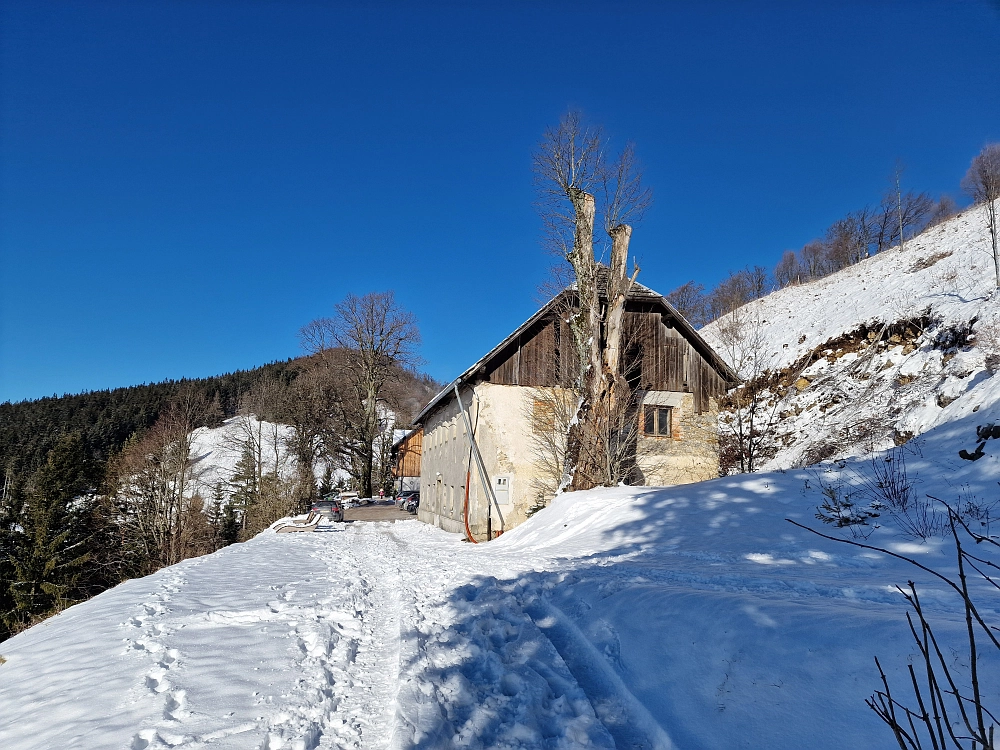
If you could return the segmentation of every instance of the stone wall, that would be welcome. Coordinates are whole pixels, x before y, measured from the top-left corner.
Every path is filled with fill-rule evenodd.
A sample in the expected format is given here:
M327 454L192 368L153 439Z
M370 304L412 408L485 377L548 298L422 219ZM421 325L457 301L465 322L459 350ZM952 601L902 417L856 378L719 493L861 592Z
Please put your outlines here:
M668 437L639 437L637 462L648 486L666 486L696 482L719 477L718 436L718 402L710 398L710 408L699 416L696 412L693 394L652 392L645 397L644 403L653 403L672 407L672 435Z

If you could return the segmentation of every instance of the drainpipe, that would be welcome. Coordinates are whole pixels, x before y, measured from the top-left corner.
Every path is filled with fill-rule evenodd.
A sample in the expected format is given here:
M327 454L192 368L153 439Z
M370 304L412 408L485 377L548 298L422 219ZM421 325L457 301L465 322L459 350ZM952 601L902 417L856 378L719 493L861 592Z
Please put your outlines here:
M498 536L504 532L505 524L503 516L493 492L492 485L474 437L471 422L462 402L457 381L454 385L454 390L459 407L463 417L470 443L472 454L476 462L480 478L488 497L496 511L500 521L500 530L497 535Z

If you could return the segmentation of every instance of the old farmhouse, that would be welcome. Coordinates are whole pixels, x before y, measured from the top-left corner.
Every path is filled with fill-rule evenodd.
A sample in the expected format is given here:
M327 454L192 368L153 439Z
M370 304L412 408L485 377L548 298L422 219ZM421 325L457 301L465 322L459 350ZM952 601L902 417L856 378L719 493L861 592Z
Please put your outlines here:
M428 403L413 421L422 429L419 519L450 531L465 532L463 509L468 480L468 524L470 533L481 540L520 523L554 496L561 477L560 449L564 450L566 419L575 410L576 398L565 399L575 361L571 332L566 321L567 302L575 295L571 288L553 299ZM625 375L634 394L634 484L669 485L699 481L719 476L717 432L718 400L738 380L736 375L662 295L636 283L628 297L625 316ZM490 501L473 456L466 426L468 418L496 504Z

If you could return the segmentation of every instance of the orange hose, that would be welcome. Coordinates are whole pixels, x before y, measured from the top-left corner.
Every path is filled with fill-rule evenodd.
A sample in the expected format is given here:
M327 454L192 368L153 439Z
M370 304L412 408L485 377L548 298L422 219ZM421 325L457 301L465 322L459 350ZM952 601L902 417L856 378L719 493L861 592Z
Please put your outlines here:
M469 503L469 487L471 475L471 470L467 470L467 474L466 481L464 499L463 515L465 528L468 540L474 544L478 544L478 542L474 537L471 532L468 519Z

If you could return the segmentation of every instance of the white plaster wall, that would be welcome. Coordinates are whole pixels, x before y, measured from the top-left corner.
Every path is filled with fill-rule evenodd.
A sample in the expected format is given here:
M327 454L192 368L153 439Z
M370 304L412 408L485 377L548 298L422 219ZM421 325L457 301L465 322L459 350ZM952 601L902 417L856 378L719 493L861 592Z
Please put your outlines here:
M511 483L511 504L504 509L505 528L510 529L524 521L530 508L538 502L537 485L549 483L535 457L537 446L532 439L532 409L540 390L529 387L481 383L462 390L462 399L474 426L478 446L491 481L499 475L509 475ZM713 399L711 409L703 415L695 414L693 394L665 392L651 392L644 395L644 402L674 407L674 435L670 438L640 438L639 464L648 485L667 485L698 481L718 476L717 432L717 406ZM421 500L418 518L449 531L464 533L463 506L467 470L469 466L469 444L464 421L454 398L435 412L425 424L420 486ZM471 466L469 526L478 539L486 538L489 501L473 461ZM490 518L490 529L495 532L501 526L494 511Z
M531 435L531 411L538 394L537 388L480 383L473 389L463 389L462 398L474 426L478 446L491 482L501 474L510 478L510 505L501 507L505 528L512 528L526 519L528 510L537 502L535 485L538 474ZM461 414L454 399L448 405L435 412L424 426L424 450L421 467L421 504L418 518L450 531L463 532L462 507L469 457L469 443ZM489 501L473 461L470 488L470 527L477 537L486 538ZM500 528L500 520L494 509L489 525L494 532ZM454 492L455 502L450 501Z

